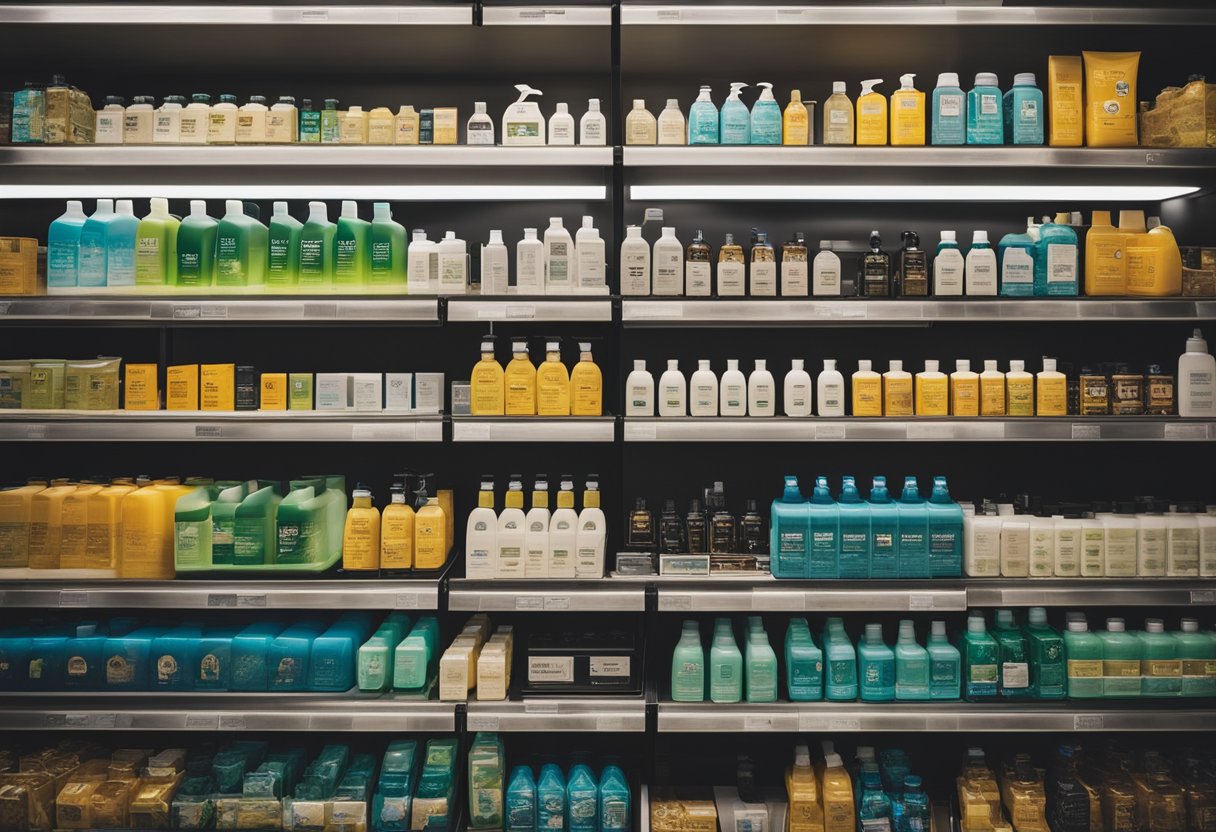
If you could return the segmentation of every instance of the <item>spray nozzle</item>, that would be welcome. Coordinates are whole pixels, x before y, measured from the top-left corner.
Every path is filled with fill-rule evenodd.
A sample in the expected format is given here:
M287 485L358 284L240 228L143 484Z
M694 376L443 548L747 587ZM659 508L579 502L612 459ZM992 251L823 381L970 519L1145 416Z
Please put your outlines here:
M870 79L861 81L862 90L860 94L865 95L871 93L876 85L883 83L883 79Z
M773 84L766 82L759 82L756 86L763 88L758 99L762 100L775 100L772 92Z
M730 84L731 90L729 98L739 100L739 95L740 91L748 86L747 84L740 82L734 82Z
M514 86L521 94L515 103L522 103L531 95L543 95L542 91L531 87L525 84L518 84Z
M915 73L907 73L900 76L901 88L903 90L915 90L913 80L915 77Z

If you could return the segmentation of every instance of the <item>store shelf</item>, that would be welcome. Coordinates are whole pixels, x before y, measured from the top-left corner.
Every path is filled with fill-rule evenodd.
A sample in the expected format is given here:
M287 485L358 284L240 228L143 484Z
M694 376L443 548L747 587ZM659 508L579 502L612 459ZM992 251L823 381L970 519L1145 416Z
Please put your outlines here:
M967 583L966 595L968 607L1085 606L1123 607L1132 606L1165 607L1216 606L1216 579L1179 578L1175 579L1140 578L1136 579L1097 578L1087 579L1042 580L1038 579L1004 580L973 579Z
M693 442L926 441L966 442L1011 441L1209 441L1216 438L1216 422L1167 417L1030 417L1019 419L980 418L953 419L947 418L772 418L682 417L654 418L632 417L624 419L624 441L629 442Z
M956 702L926 703L747 703L731 704L659 702L657 726L658 732L853 732L870 731L1015 732L1098 731L1193 731L1216 730L1216 710L1188 706L1184 699L1094 705L1081 701L1020 705L1004 702L979 704Z
M500 6L485 4L482 10L482 25L487 26L598 26L607 27L611 25L611 8L606 5L599 6L585 5L506 5Z
M453 416L452 421L452 442L560 442L564 443L587 442L613 442L615 435L615 417L609 416L593 417L495 417Z
M890 582L874 581L798 581L761 577L716 576L712 578L696 577L654 577L647 579L657 585L657 607L660 612L739 612L748 611L783 612L852 612L903 611L926 612L964 611L968 606L967 590L957 581Z
M403 298L399 297L331 298L326 297L238 299L212 298L85 297L73 295L47 297L0 299L0 321L7 323L39 323L48 322L198 325L265 324L271 323L344 324L405 323L436 324L440 321L438 298Z
M435 610L439 608L439 578L355 580L186 580L147 582L125 581L66 581L48 570L30 570L36 579L27 581L0 580L0 606L11 608L178 609L302 609ZM0 570L0 578L7 577L8 570Z
M265 5L242 3L224 4L222 15L217 15L215 6L203 4L188 5L158 4L55 3L43 5L21 4L0 4L0 24L126 24L219 25L223 26L316 24L381 26L398 24L421 25L472 25L472 5L456 4L417 5L403 4L381 5Z
M1106 25L1111 26L1216 25L1216 16L1207 10L1078 7L1064 8L1045 6L1015 8L1003 7L997 2L965 4L836 6L828 5L718 5L698 4L680 5L625 2L622 6L621 23L626 26L651 25L711 25L734 26L765 25L776 23L824 26L1057 26Z
M641 697L617 698L587 696L583 697L536 698L519 701L485 702L471 701L467 707L467 726L469 731L542 732L556 731L571 732L586 732L603 731L640 733L646 731L646 703Z
M448 609L457 611L642 612L646 609L646 590L644 585L629 585L609 578L580 580L550 579L536 579L523 581L452 579L448 587Z
M41 411L0 411L0 441L175 442L185 441L254 442L318 441L437 442L442 441L443 417L376 414L241 411L237 412Z
M0 730L83 730L230 731L247 730L270 731L455 731L455 708L454 703L422 700L402 694L361 694L352 691L345 694L289 693L242 694L238 693L110 693L62 694L42 692L23 694L0 694Z
M1196 321L1216 318L1216 299L1110 300L1106 299L996 300L870 300L853 298L804 300L777 298L764 300L698 299L623 299L622 320L625 327L689 326L694 327L904 324L925 325L941 322L995 322Z
M520 322L612 322L612 299L605 295L593 297L567 297L559 299L527 296L513 297L450 297L447 301L447 320L455 322L505 321Z

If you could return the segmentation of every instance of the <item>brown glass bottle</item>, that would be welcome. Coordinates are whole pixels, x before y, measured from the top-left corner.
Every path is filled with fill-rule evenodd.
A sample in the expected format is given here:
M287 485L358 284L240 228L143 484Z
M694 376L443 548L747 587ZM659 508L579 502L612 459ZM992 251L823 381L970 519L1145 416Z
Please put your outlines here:
M640 497L635 499L635 507L628 516L626 530L626 545L632 548L653 549L657 543L653 515L647 508L645 499Z
M659 539L661 554L680 554L684 552L684 520L677 514L675 501L669 498L665 503L660 519Z
M903 247L899 254L898 276L897 283L900 297L927 297L929 293L929 276L927 252L919 247L919 236L911 230L902 233Z
M759 513L757 501L753 499L747 499L745 512L740 520L741 542L741 550L743 554L760 555L768 554L769 540L763 516Z
M712 268L711 261L712 253L709 245L705 240L702 230L697 230L693 241L688 245L685 255L685 295L690 296L699 296L706 297L712 295Z
M891 285L890 256L885 252L881 250L881 238L877 230L871 232L870 239L870 250L863 255L860 262L860 273L859 288L861 296L870 297L891 297Z
M709 551L707 535L707 523L702 501L694 498L690 503L688 514L685 519L687 552L695 554L701 554Z

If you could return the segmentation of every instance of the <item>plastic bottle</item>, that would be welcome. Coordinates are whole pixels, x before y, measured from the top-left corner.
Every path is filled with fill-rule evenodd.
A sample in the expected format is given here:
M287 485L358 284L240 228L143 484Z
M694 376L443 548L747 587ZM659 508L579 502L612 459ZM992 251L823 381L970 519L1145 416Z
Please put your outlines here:
M177 250L176 286L192 288L207 287L213 285L216 242L218 222L207 215L205 201L193 199L190 203L190 214L180 222L176 244Z
M596 98L588 99L588 108L581 118L579 124L579 144L589 146L602 146L606 144L607 132L606 120L600 109L600 100Z
M465 294L468 290L469 276L468 254L466 241L457 237L454 231L445 231L444 238L435 244L436 264L439 293L449 295Z
M1023 234L1008 234L1001 238L998 249L998 257L1000 268L1000 295L1007 297L1028 297L1034 295L1035 256L1037 248L1030 232L1034 225L1033 217L1027 217L1027 232Z
M626 415L650 417L655 416L654 383L653 376L645 369L645 360L635 360L633 370L626 381Z
M736 243L733 234L727 233L723 244L719 249L717 275L717 294L722 297L729 296L741 296L745 295L746 277L746 270L744 250L742 246Z
M564 830L566 826L566 815L567 803L566 782L561 770L557 765L551 763L543 766L536 786L537 806L536 829Z
M139 222L134 213L132 200L117 200L115 204L115 212L104 224L104 246L105 280L103 286L135 286L135 249ZM92 216L82 228L82 253L93 234ZM95 254L89 257L90 264L95 262ZM99 199L99 213L102 204Z
M334 251L337 226L329 221L326 202L309 202L309 216L301 230L300 249L299 285L303 287L320 288L331 288L334 284Z
M1201 577L1201 557L1202 545L1199 518L1204 513L1201 503L1178 503L1173 512L1166 515L1167 548L1166 563L1166 575L1170 577Z
M961 694L960 654L958 649L948 641L944 620L931 621L931 629L926 649L929 657L929 698L935 700L958 700Z
M1216 660L1216 640L1200 632L1198 621L1192 618L1183 618L1181 622L1181 630L1173 634L1178 643L1178 657L1182 663L1182 672L1180 692L1183 697L1207 697L1216 696L1216 675L1206 671Z
M657 145L657 122L655 118L646 108L645 99L634 99L632 109L626 118L626 145Z
M802 101L800 89L791 89L790 101L787 105L783 115L782 130L782 144L788 146L805 146L811 143L810 125L808 110Z
M479 101L474 104L474 113L469 119L466 126L466 145L491 146L495 145L494 122L486 113L486 102ZM550 137L550 144L556 143ZM569 143L573 143L572 138Z
M569 373L561 360L560 339L546 340L546 358L537 369L537 414L544 416L570 416L570 388Z
M946 375L939 370L939 361L930 359L925 361L925 369L915 375L915 411L917 416L949 416L949 381Z
M362 287L367 284L370 270L371 240L371 223L359 218L357 201L343 200L341 207L341 212L335 230L333 246L333 283L335 287L353 288Z
M959 85L959 75L953 72L947 72L938 74L937 84L932 95L932 121L931 144L936 145L962 145L966 143L967 101Z
M783 412L786 417L807 417L812 415L812 389L810 375L804 370L804 359L792 359L790 371L786 374L783 384Z
M837 504L829 492L827 477L818 476L807 509L809 516L808 561L808 577L812 579L834 579L840 577L840 514Z
M495 357L495 336L487 335L482 338L479 360L472 370L470 384L470 413L475 416L500 416L505 414L505 399L504 370Z
M556 104L556 110L553 116L549 119L548 130L548 142L549 146L560 145L574 146L575 142L575 124L573 116L569 114L568 103L562 102Z
M631 809L631 791L627 780L622 770L614 765L607 765L602 771L599 786L599 807L598 826L599 832L630 832L632 816Z
M738 368L738 359L729 359L727 363L727 369L723 374L719 383L720 397L719 414L723 416L746 416L748 401L746 379ZM696 386L696 377L694 373L694 389Z
M772 83L760 82L756 85L761 88L761 93L752 108L750 119L750 145L782 145L782 115L781 110L772 93Z
M840 531L839 577L843 579L866 579L870 577L870 559L873 542L871 531L870 507L862 500L853 477L845 476L842 481L842 490L838 504Z
M932 293L936 296L957 296L964 294L964 279L966 268L966 263L956 240L955 230L942 230L940 242L937 246L933 263L933 286Z
M823 641L825 657L825 698L829 701L853 701L858 698L859 688L857 653L845 630L841 618L833 617L827 620Z
M965 260L965 291L966 295L987 296L996 296L998 292L998 274L996 253L992 249L986 230L974 230L972 243Z
M768 240L767 232L753 230L753 243L751 251L750 276L750 296L776 296L778 283L778 268L774 249Z
M719 399L719 388L718 379L710 367L710 361L702 358L698 363L698 369L693 373L689 383L690 391L690 415L696 417L709 417L718 415Z
M548 569L548 578L574 578L576 574L575 554L577 549L578 515L574 508L573 475L561 475L555 510L550 519L549 530L549 545L550 559Z
M268 229L257 220L245 214L243 203L239 200L226 200L226 211L217 228L216 247L216 285L235 287L262 286L265 282L265 273L268 256Z
M262 144L267 142L266 125L268 110L265 96L254 95L250 97L249 101L240 107L236 116L235 140L237 144Z
M858 364L858 370L851 376L852 400L851 416L856 417L879 417L883 415L883 400L882 377L872 369L872 362L868 359L859 359Z
M1079 287L1079 276L1078 242L1076 232L1067 224L1068 215L1058 214L1055 221L1041 225L1035 251L1034 296L1077 296Z
M686 620L683 624L681 636L673 652L671 678L672 700L678 702L699 702L704 700L705 690L705 654L696 620Z
M381 520L380 513L373 505L370 491L360 482L353 491L353 506L347 511L343 535L342 556L343 569L347 571L360 572L373 572L378 570L380 565L380 540Z
M1127 237L1126 251L1127 294L1135 296L1163 297L1181 294L1182 261L1180 251L1172 231L1161 223L1159 218L1151 217L1147 234Z
M740 702L743 698L744 667L742 654L739 650L729 619L720 618L715 621L714 635L710 653L709 697L712 702L719 704Z
M843 417L845 413L844 383L842 374L836 369L836 359L824 359L824 370L818 375L816 396L818 401L817 414L821 417Z
M846 81L834 81L832 87L832 95L825 101L823 113L823 139L825 145L854 145L854 107L846 92Z
M1185 418L1213 418L1216 414L1216 358L1209 353L1202 331L1196 328L1186 343L1186 352L1180 356L1178 364L1178 415Z
M746 664L746 701L751 702L777 702L778 682L778 673L777 660L766 633L762 629L748 633Z
M887 144L888 110L886 97L873 89L877 85L883 83L882 79L869 79L861 82L861 93L856 103L856 142L857 146L874 145L882 146Z
M498 524L497 515L494 509L494 479L488 475L482 475L477 508L470 512L467 523L465 549L466 547L466 576L470 578L491 579L497 575L497 530Z
M602 292L607 290L606 280L605 243L595 226L593 217L583 215L582 225L575 234L575 260L576 290L587 292Z
M684 277L683 246L676 237L674 227L663 227L661 236L654 244L651 262L653 267L652 294L658 296L681 296L684 292Z
M963 512L961 507L949 497L945 476L935 476L930 498L926 505L928 517L929 565L930 577L963 577Z
M1106 630L1097 634L1102 642L1103 674L1103 698L1118 698L1139 697L1142 692L1142 655L1143 647L1140 640L1133 634L1126 631L1125 623L1122 618L1108 618Z
M1060 699L1065 697L1067 690L1067 673L1064 641L1060 634L1048 625L1046 608L1033 606L1028 612L1028 624L1024 632L1030 664L1030 697L1037 699Z
M576 564L575 577L582 579L596 579L604 577L604 572L606 545L606 519L601 508L598 475L592 474L588 476L583 494L583 507L577 517L576 555Z
M745 145L751 143L750 130L750 114L747 107L740 99L740 92L749 85L739 82L735 82L730 84L731 90L720 111L720 124L719 133L721 145Z
M1055 358L1043 357L1043 369L1036 377L1036 384L1037 392L1035 413L1039 416L1067 416L1067 383L1065 375L1056 370L1056 362Z
M775 383L771 372L767 370L765 360L757 358L753 372L749 375L747 385L747 406L748 414L754 417L770 417L775 415Z
M718 110L711 97L711 88L707 86L701 86L698 97L691 105L688 120L688 145L719 145L719 130L720 122Z
M861 701L879 702L892 701L896 698L896 663L895 654L883 640L881 624L869 623L865 627L865 635L857 647Z
M185 96L169 95L164 98L161 106L156 111L154 116L153 137L153 143L174 145L181 143L181 114L186 102Z
M930 698L930 688L931 670L929 652L916 641L913 620L900 620L898 640L894 650L895 672L895 700L926 700Z
M83 228L88 218L83 211L81 201L71 200L67 202L65 212L53 221L48 229L47 276L48 289L77 287L78 283L80 243Z
M976 74L973 88L967 93L966 132L966 144L971 145L999 145L1004 143L1004 124L1001 95L998 77L995 73L983 72Z
M979 376L970 369L970 361L965 359L957 359L956 364L956 371L950 374L950 413L955 416L962 416L971 417L978 416L980 411L980 399Z
M900 76L901 88L892 94L890 105L890 141L892 146L925 146L925 98L924 93L915 89L914 84L915 74L908 73Z
M1067 658L1067 694L1070 699L1084 699L1101 698L1103 694L1103 644L1098 635L1090 632L1084 618L1068 620L1067 629L1063 637L1065 654Z
M123 144L123 125L125 113L125 99L120 96L106 96L103 101L103 107L95 112L95 133L94 144Z
M962 657L966 679L964 698L968 701L982 701L997 697L1000 662L998 643L987 633L983 616L975 612L968 617L967 626L961 645Z
M642 236L641 226L628 226L626 237L621 246L620 263L620 291L623 296L647 296L651 294L651 249Z
M133 97L133 104L127 107L124 115L123 130L123 143L133 145L144 145L153 143L155 120L155 100L154 96L138 95Z
M271 106L266 116L266 124L265 133L267 143L289 143L293 144L299 142L299 114L294 96L279 96L276 103ZM376 143L391 143L391 113L389 119L390 126L387 132L388 141Z
M537 228L524 228L524 237L516 246L516 293L522 295L543 295L545 291L544 279L545 267L545 244L537 237ZM417 245L416 241L411 247L411 252Z
M678 360L670 358L667 362L667 368L660 378L658 394L658 413L660 417L681 417L687 415L687 383L678 366ZM714 399L716 403L716 394Z
M390 503L384 507L381 518L381 540L380 563L381 569L388 573L401 572L412 568L414 563L415 509L405 500L405 484L393 484L390 491Z
M320 143L321 138L320 134L321 114L315 107L312 99L303 97L298 113L297 135L300 142L310 144Z
M1165 632L1164 623L1161 619L1151 618L1145 620L1145 631L1138 634L1142 648L1142 679L1141 694L1146 697L1172 697L1181 695L1182 691L1183 661L1179 653L1179 642L1175 635Z
M208 144L211 107L211 95L204 93L195 93L190 96L190 102L184 105L179 117L179 144Z
M670 98L661 112L657 120L658 144L670 146L687 144L687 127L677 99Z
M784 481L784 491L782 497L774 500L771 509L770 538L770 555L772 559L772 573L774 577L784 579L803 579L809 576L810 522L809 508L801 493L796 476L786 475Z
M300 242L303 225L288 213L287 201L278 201L273 203L273 211L268 231L268 263L266 273L266 286L272 289L289 290L299 282L300 250Z
M1012 88L1004 94L1003 106L1004 118L1004 133L1012 145L1042 145L1044 141L1044 103L1042 91L1037 87L1034 73L1016 73Z
M524 578L548 578L551 557L550 542L550 520L548 482L546 477L538 475L534 483L531 506L525 517L525 527Z
M786 686L790 701L819 701L823 699L823 653L814 640L805 618L791 619L787 627L784 653L786 673Z
M526 529L525 516L523 510L523 488L521 475L513 474L509 476L508 489L504 498L504 507L498 516L495 537L495 570L494 577L502 579L518 579L524 577L524 550Z
M505 832L533 832L537 827L537 787L530 767L525 765L513 766L505 797Z
M1088 296L1122 296L1128 293L1126 248L1129 236L1111 224L1111 212L1094 210L1092 214L1091 225L1086 233L1085 244L1084 292Z
M930 516L926 501L919 496L916 477L906 477L901 495L897 504L899 523L898 552L898 570L900 578L925 578L931 576L929 531L930 527Z
M373 206L374 216L370 226L367 282L368 286L402 288L406 285L407 245L405 227L393 220L390 203L377 201ZM504 294L507 280L505 246L501 248L501 284ZM490 237L493 244L494 231Z

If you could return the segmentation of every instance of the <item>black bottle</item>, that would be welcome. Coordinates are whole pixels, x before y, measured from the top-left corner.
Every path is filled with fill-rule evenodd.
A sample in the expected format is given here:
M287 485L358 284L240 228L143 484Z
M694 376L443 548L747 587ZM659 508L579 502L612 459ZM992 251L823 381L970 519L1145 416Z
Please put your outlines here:
M899 255L899 294L904 297L927 297L929 293L929 276L927 252L919 247L919 236L913 231L904 231L902 235L903 245Z
M735 554L738 550L738 531L736 518L727 509L722 482L715 482L709 500L711 512L710 529L710 554Z
M861 270L859 289L861 295L867 297L891 297L891 283L890 256L885 252L881 250L881 237L876 229L870 233L870 250L863 255L860 262Z
M685 519L687 551L694 554L699 554L708 552L706 515L703 508L702 501L694 498L690 502L689 510Z
M675 500L669 499L665 501L660 521L660 551L664 554L681 554L685 551L684 546L684 520L677 513Z
M626 532L626 545L632 548L648 549L653 550L656 544L655 528L653 515L647 508L645 499L640 497L635 499L635 508L628 514Z
M746 510L740 521L741 540L743 553L753 555L761 555L768 554L769 541L764 518L758 511L757 501L749 498L746 502Z

